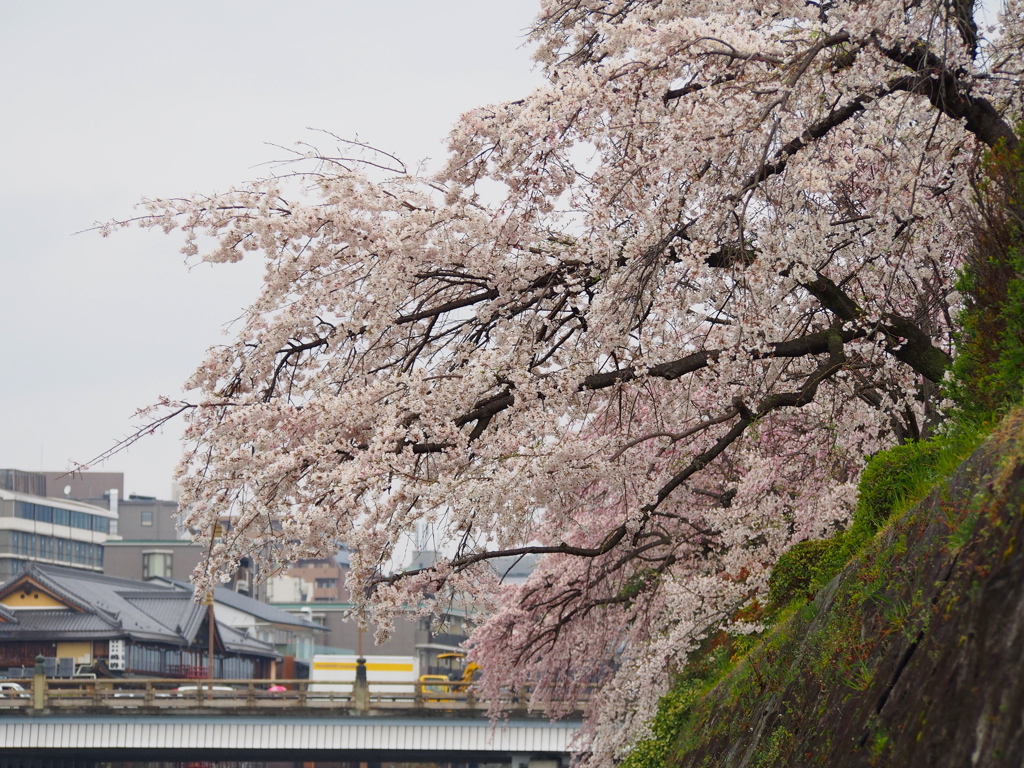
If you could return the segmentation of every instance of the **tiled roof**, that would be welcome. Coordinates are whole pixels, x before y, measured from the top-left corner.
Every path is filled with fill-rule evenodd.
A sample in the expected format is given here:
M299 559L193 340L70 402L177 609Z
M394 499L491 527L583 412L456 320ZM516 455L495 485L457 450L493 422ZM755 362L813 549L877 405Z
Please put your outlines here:
M90 610L112 616L111 612L102 603L90 602L88 595L82 593L88 591L86 578L95 574L77 569L72 569L39 567L37 563L30 563L27 571L17 575L9 581L17 581L27 574L39 584L60 597L63 602L72 607L81 611ZM70 571L79 577L79 581L71 584L65 584L63 580L59 578L60 571ZM0 589L7 585L3 584Z
M33 639L43 636L54 640L87 637L127 637L176 645L190 644L194 640L207 613L207 608L194 602L191 585L183 587L154 581L142 582L74 569L31 563L26 570L0 586L0 591L28 576L71 607L67 609L0 610L16 620L0 621L0 639ZM217 624L222 642L228 651L251 655L277 656L272 646Z
M124 599L137 610L163 627L171 629L189 640L195 639L193 625L197 628L202 619L203 607L195 604L191 599L183 600L181 595L177 593L158 595L151 591L143 594L130 593L123 595ZM200 614L197 621L195 615Z
M0 623L0 638L7 637L12 635L23 636L27 633L44 633L56 635L62 633L80 633L113 635L122 634L118 626L99 614L83 613L64 609L42 610L35 609L18 612L18 624L10 624Z
M237 629L224 624L218 624L218 628L221 634L222 641L226 647L238 653L247 654L261 654L266 647L264 642L252 637L246 632Z
M217 602L253 616L268 623L284 625L313 630L323 630L324 628L313 622L233 591L222 587L217 587L214 591L214 597ZM183 581L171 579L159 579L182 589L186 589L191 593L192 585Z

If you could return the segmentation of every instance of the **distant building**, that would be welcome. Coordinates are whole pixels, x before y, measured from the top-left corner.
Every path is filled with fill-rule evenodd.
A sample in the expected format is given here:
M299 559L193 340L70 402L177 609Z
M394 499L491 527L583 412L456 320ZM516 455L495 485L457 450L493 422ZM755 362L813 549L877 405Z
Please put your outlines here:
M108 542L106 546L104 572L119 577L144 580L159 578L187 581L202 560L206 548L192 542L187 532L177 527L178 502L133 494L118 503L118 526L119 540Z
M166 578L187 581L205 554L205 548L190 541L174 540L170 541L153 540L149 541L108 541L105 546L104 573L123 578L146 580L154 578Z
M267 579L265 589L267 601L271 603L334 603L347 602L348 592L345 581L349 568L349 559L348 552L342 548L334 557L311 559L303 559L289 565L287 569Z
M0 469L0 489L37 496L46 496L46 478L44 474L11 469Z
M298 663L297 675L314 652L379 653L419 657L421 670L432 670L438 655L459 650L471 632L472 622L466 610L452 606L439 621L410 614L397 622L391 638L379 647L373 644L374 627L361 632L352 617L353 606L345 583L349 568L348 552L343 549L334 556L301 560L262 582L258 564L245 557L226 589L216 589L215 606L218 621L273 645L286 658ZM135 580L160 580L184 589L193 572L207 553L205 547L188 541L188 534L176 528L177 502L133 495L123 499L124 482L122 473L32 473L0 469L0 486L65 496L49 502L97 510L110 521L98 558L103 571L111 576ZM494 567L498 575L511 582L522 581L536 563L533 557L497 562ZM433 563L437 554L424 545L429 538L426 534L408 568L426 567ZM242 612L229 592L237 593L239 599L254 598L270 605L265 613L252 606ZM0 579L11 576L15 571L3 572L3 520L0 516ZM223 520L224 530L230 534L231 520ZM116 526L117 536L110 535Z
M97 545L100 549L80 547L76 561L75 545L71 545L70 560L59 543L55 544L53 557L49 555L49 544L36 539L33 551L33 539L20 535L8 545L12 535L5 533L5 517L18 517L21 507L16 506L14 513L4 509L0 499L0 580L8 578L16 572L10 564L5 567L3 560L8 549L17 560L47 562L97 569L114 576L142 580L159 577L187 580L204 555L204 549L190 541L187 532L179 531L176 525L177 502L136 495L124 498L124 475L118 472L30 472L0 468L0 489L21 495L15 500L34 504L44 509L35 522L47 522L42 518L65 518L64 512L47 513L45 508L65 509L103 517L104 537L75 535L70 538ZM30 533L43 536L45 532L38 524ZM24 524L15 527L20 531L26 531ZM27 493L37 498L31 500L24 498Z
M38 654L50 660L48 674L70 677L77 666L87 666L97 674L109 676L130 675L177 677L206 677L209 658L209 608L195 602L191 586L129 580L66 568L32 563L20 574L0 585L0 671L14 678L30 674ZM214 677L236 679L273 677L281 658L272 646L219 621L214 612Z
M375 626L361 631L352 615L355 605L351 602L345 582L349 567L348 551L342 549L334 557L299 561L267 581L268 600L274 607L301 616L327 629L326 635L318 641L317 653L367 653L418 657L421 672L425 674L441 666L436 662L439 655L458 651L469 636L473 623L465 610L455 606L450 607L440 619L416 616L411 609L405 617L397 620L391 637L381 645L374 645ZM409 567L421 567L433 563L436 558L435 552L418 552Z
M271 645L284 657L292 657L301 664L309 665L317 642L327 631L324 627L305 618L250 598L230 589L218 587L214 589L214 609L217 622L232 628ZM164 579L165 583L184 589L191 590L191 586L184 582Z
M115 536L117 514L104 508L79 502L57 499L0 489L0 581L5 581L21 571L31 562L58 564L91 571L102 571L104 563L104 545Z
M123 541L191 541L187 531L179 530L177 524L178 502L133 494L118 502L118 533Z
M124 499L124 473L114 472L78 471L72 472L46 471L37 473L44 478L45 488L42 495L58 498L64 498L103 505L104 500L109 499L111 491L115 489L117 498Z
M295 603L275 603L273 607L304 617L325 628L328 633L317 641L316 653L349 654L358 653L409 656L418 657L421 673L425 674L438 667L437 656L458 651L469 636L473 623L463 610L451 607L441 619L441 624L429 617L418 617L411 611L403 618L397 618L392 636L379 646L374 643L375 626L362 631L353 617L354 603L348 602L311 604Z

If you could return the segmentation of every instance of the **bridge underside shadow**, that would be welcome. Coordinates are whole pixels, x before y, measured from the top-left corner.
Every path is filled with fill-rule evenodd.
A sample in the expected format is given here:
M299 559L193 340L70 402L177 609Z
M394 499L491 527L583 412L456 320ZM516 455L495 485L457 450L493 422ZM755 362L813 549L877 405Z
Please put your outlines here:
M514 768L520 760L532 768L564 768L568 763L567 755L503 755L495 753L459 753L410 751L336 750L219 750L130 748L110 750L77 750L72 754L60 749L4 750L0 758L0 768L99 768L112 764L137 763L157 763L187 765L218 763L233 764L239 763L254 764L272 763L295 765L313 763L352 768L396 765L422 766L429 765L474 768L482 766L509 766Z
M89 768L107 763L300 762L362 764L504 765L513 768L561 768L568 764L571 743L581 723L537 720L510 721L493 725L486 720L461 718L397 718L389 717L339 718L261 717L152 717L125 713L117 716L37 716L0 718L0 768Z

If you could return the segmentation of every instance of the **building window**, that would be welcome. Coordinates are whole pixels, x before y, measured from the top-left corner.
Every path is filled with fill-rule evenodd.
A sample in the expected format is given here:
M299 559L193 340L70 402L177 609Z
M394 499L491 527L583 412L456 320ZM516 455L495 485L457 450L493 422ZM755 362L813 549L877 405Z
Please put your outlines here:
M320 589L332 589L336 588L337 580L333 578L317 578L315 581L315 588Z
M147 552L143 554L143 579L146 580L159 577L170 578L172 574L172 553L168 552Z
M141 512L141 525L148 527L153 525L153 509L143 509Z
M109 531L109 520L105 517L93 515L83 512L27 502L15 501L16 516L23 519L34 520L38 522L49 523L68 526L85 530L91 530L105 533Z

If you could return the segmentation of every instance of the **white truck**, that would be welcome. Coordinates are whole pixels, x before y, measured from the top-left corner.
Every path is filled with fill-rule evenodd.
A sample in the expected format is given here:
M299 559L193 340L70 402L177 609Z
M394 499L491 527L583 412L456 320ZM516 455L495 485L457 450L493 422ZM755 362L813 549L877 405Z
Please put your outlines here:
M365 659L370 690L374 695L393 696L402 698L415 696L416 683L419 679L418 660L411 656L367 655ZM353 654L314 654L311 667L309 691L314 692L329 692L336 695L352 695L356 675L357 656Z

